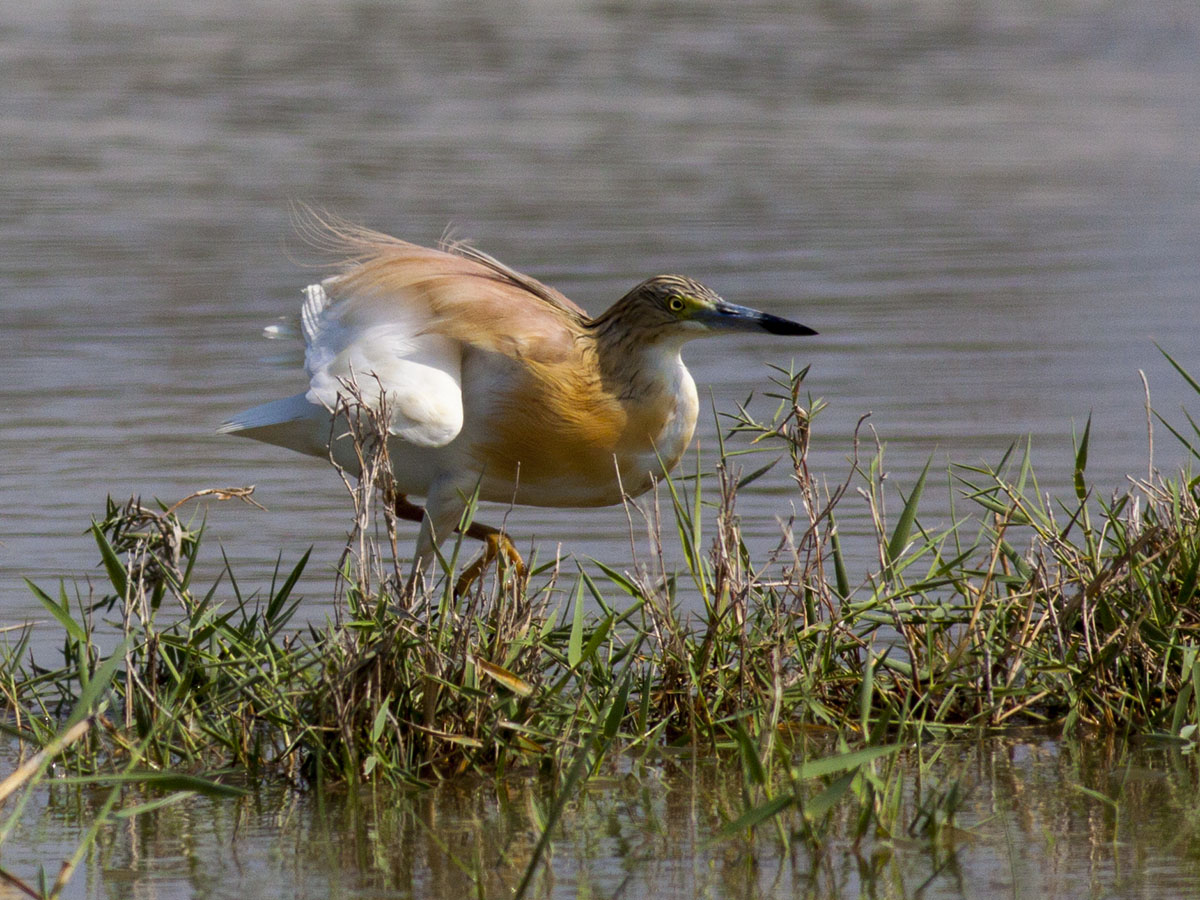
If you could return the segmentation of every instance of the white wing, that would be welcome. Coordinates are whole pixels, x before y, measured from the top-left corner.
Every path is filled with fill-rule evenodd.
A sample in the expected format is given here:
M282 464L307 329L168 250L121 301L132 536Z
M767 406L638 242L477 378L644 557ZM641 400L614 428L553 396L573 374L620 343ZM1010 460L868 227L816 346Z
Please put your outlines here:
M343 380L354 379L365 403L378 404L381 391L385 394L391 433L418 446L437 447L450 443L462 428L461 347L455 340L427 331L433 316L419 297L355 295L333 302L324 288L337 279L307 287L300 320L306 343L305 366L311 382L305 398L312 403L331 408L344 391Z

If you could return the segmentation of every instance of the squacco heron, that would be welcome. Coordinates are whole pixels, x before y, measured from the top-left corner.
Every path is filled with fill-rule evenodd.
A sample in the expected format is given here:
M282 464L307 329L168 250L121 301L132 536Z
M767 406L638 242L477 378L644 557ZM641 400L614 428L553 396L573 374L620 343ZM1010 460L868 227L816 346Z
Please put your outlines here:
M614 504L647 491L656 475L678 463L692 437L698 410L697 390L679 352L691 339L746 329L780 335L812 335L817 332L796 322L727 302L697 281L676 274L645 279L595 319L559 292L464 244L431 249L355 226L325 224L328 240L345 258L339 273L307 288L301 311L308 389L298 394L251 408L225 423L220 430L336 461L352 471L357 463L348 441L335 439L331 449L331 413L352 377L366 403L384 403L398 517L420 522L413 568L414 577L430 563L440 542L457 528L469 498L551 507L594 507ZM523 564L512 542L498 530L475 522L466 534L486 541L485 553L470 577L500 552L523 573ZM424 508L408 502L407 495L424 496Z

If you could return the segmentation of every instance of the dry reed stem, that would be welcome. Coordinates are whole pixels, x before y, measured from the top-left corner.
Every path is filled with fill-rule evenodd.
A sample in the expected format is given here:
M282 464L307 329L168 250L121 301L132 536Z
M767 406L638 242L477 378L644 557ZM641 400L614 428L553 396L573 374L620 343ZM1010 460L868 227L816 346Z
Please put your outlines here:
M44 763L56 756L87 733L95 722L95 716L88 716L72 726L61 735L56 737L41 750L35 754L0 783L0 805L10 795L35 776Z

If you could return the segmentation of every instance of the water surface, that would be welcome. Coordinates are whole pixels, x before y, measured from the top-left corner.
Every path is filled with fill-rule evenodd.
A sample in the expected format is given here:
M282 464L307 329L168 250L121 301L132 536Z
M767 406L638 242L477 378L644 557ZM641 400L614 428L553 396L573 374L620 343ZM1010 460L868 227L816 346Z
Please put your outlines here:
M1093 416L1092 472L1104 492L1147 467L1140 369L1147 371L1159 407L1174 411L1187 393L1152 346L1157 340L1195 371L1200 230L1195 177L1200 154L1198 14L1192 4L859 4L696 3L668 5L497 3L256 3L33 2L0 10L0 130L5 150L0 186L0 412L0 601L12 621L40 612L20 582L89 572L96 557L83 532L107 494L176 500L200 488L253 484L269 511L219 508L211 526L247 583L258 583L281 551L289 560L317 545L305 588L319 617L348 516L340 483L323 463L214 433L231 412L299 389L300 374L260 329L295 309L310 270L291 232L288 201L300 199L417 241L434 242L448 226L598 311L647 274L683 270L733 299L802 320L822 333L804 341L749 335L691 346L685 355L699 383L723 410L765 385L769 365L813 365L808 387L832 406L818 422L817 471L840 480L854 422L870 410L897 485L909 485L925 460L994 461L1012 441L1031 434L1045 489L1067 488L1072 432ZM630 565L626 515L610 511L514 510L508 523L524 543ZM748 534L769 545L790 502L782 472L748 490L740 507ZM1170 469L1181 458L1159 429L1159 461ZM844 528L866 531L864 511L843 511ZM704 418L698 440L711 450L715 426Z
M873 834L855 842L853 817L836 812L817 854L793 833L786 849L771 825L746 836L713 840L719 830L743 812L741 777L729 764L674 758L625 767L627 774L597 778L568 808L548 861L534 882L533 897L769 898L774 897L958 900L998 897L1079 898L1182 898L1200 892L1200 824L1195 813L1196 758L1171 749L1093 741L1084 744L1027 737L951 744L917 776L916 756L908 754L901 768L908 782L889 835ZM427 791L400 793L379 788L319 796L267 786L238 801L185 800L106 829L86 869L69 885L66 898L129 896L233 898L287 895L298 898L506 897L519 884L538 838L538 819L552 803L551 785L537 778L457 782ZM40 791L22 829L5 845L4 866L21 875L43 863L51 870L74 849L101 798L59 787ZM935 841L921 834L916 791L928 800L955 785L964 799ZM798 826L798 817L784 814L785 833Z

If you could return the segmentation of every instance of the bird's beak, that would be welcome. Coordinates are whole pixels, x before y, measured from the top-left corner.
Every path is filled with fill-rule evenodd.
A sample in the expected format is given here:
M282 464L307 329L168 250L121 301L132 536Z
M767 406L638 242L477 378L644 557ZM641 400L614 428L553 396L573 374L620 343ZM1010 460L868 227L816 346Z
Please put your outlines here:
M790 320L747 307L721 301L699 318L713 330L763 330L771 334L812 336L818 334L815 330Z

